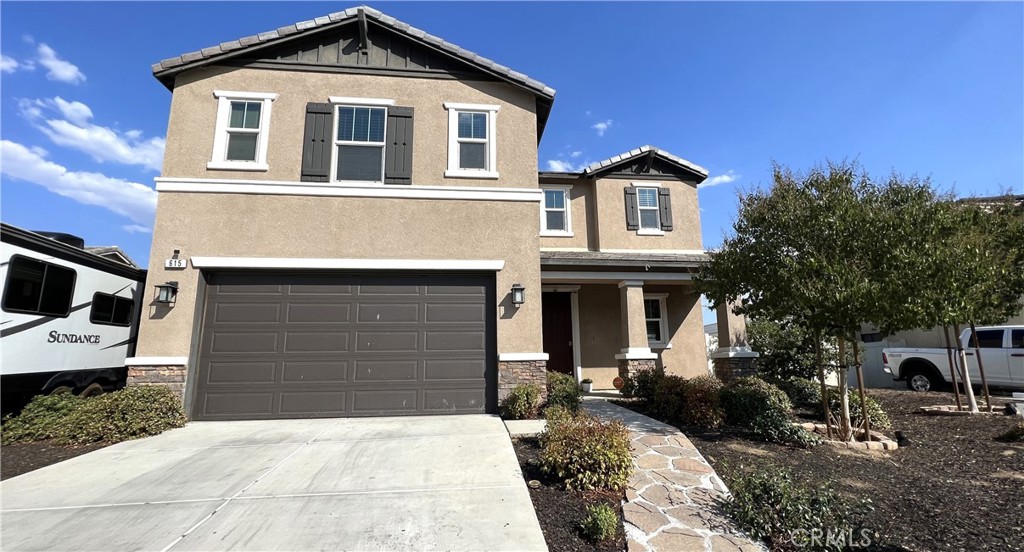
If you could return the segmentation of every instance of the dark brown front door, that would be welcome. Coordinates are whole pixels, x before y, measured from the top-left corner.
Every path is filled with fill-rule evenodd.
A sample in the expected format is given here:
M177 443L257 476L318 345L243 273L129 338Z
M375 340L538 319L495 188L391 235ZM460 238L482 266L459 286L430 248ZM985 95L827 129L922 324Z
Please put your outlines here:
M495 412L497 397L494 275L425 275L421 276L282 273L225 273L209 275L196 373L197 382L191 412L194 419L209 420L446 414Z
M549 370L573 375L573 359L571 294L566 292L544 292L542 296L542 308L543 342L544 352L550 355L547 366Z

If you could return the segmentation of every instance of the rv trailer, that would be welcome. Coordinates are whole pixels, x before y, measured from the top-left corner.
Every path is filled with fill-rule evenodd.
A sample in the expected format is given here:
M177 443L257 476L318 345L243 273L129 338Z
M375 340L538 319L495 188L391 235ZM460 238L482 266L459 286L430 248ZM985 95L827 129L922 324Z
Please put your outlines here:
M68 392L89 396L123 387L126 379L125 359L134 354L143 288L146 271L87 252L81 239L67 234L31 232L0 222L0 280L3 286L0 302L0 383L4 413L19 410L33 395L60 392Z

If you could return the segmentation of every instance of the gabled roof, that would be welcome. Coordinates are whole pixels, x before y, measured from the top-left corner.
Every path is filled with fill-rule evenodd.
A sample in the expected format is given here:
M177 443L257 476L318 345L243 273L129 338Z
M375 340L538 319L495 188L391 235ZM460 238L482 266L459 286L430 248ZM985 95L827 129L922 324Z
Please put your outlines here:
M683 169L699 175L701 181L709 175L707 169L675 155L651 145L645 145L640 147L592 164L583 169L583 174L591 176L645 155L650 155Z
M170 89L173 83L173 75L190 68L232 58L244 53L311 35L327 28L358 20L360 10L364 13L365 17L412 40L446 53L465 63L501 79L521 87L541 97L553 100L556 90L524 74L460 47L396 19L368 6L358 6L273 30L245 37L164 60L152 66L153 74Z
M84 248L87 252L128 265L134 268L139 268L137 264L118 246L85 246Z

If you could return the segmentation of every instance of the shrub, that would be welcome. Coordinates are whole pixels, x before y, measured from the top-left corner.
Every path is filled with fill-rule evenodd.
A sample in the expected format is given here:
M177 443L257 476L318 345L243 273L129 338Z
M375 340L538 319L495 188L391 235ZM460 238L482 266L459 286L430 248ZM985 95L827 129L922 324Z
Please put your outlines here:
M683 388L684 398L684 406L682 412L682 423L708 429L718 428L722 423L724 417L720 404L720 393L723 385L719 379L711 375L703 375L686 381Z
M555 372L547 372L547 391L548 393L547 404L551 406L562 406L572 412L576 412L578 410L582 400L582 393L580 388L573 377L568 375Z
M2 427L2 444L36 441L56 438L65 425L64 421L71 412L80 407L84 400L75 395L68 393L37 396L28 403L17 416L5 418Z
M1004 432L997 436L995 439L1004 442L1024 442L1024 421L1021 421L1010 427Z
M593 542L597 542L607 540L612 538L617 534L619 525L619 519L618 515L612 507L605 503L601 503L587 508L588 515L584 520L582 524L582 530L585 537Z
M783 379L794 377L809 379L817 377L818 370L815 356L813 332L791 321L777 321L761 318L750 318L747 325L747 339L752 349L760 354L758 361L758 372L765 376ZM823 359L827 365L832 359L832 349L827 342L823 349Z
M722 407L728 423L751 429L753 433L771 441L803 447L812 446L820 441L819 437L791 423L789 417L792 406L787 396L777 387L757 377L745 377L734 381L723 388L720 394Z
M812 380L798 377L792 377L784 379L769 377L762 378L781 389L787 396L794 405L802 407L815 409L820 412L821 408L821 392L820 383Z
M646 402L651 402L654 398L658 385L665 374L663 368L656 367L652 369L638 370L633 376L626 378L622 390L623 394L640 399Z
M821 538L813 542L794 541L794 537L807 536L812 529L849 537L851 530L855 542L861 537L859 520L867 508L867 503L852 505L844 500L837 492L826 486L817 487L799 484L793 480L790 472L774 467L761 467L759 471L730 478L729 486L733 495L723 504L723 509L751 536L764 540L772 550L844 550L849 538L832 539Z
M891 421L878 402L869 396L865 396L871 427L875 429L886 429L891 427ZM855 428L863 425L863 419L860 398L858 393L851 391L848 396L848 400L850 411L851 423ZM828 391L828 399L829 407L838 420L841 409L840 400L840 391L831 387Z
M633 465L629 445L629 431L620 421L603 422L585 413L581 413L575 416L557 420L554 424L550 418L541 440L543 445L541 460L543 469L562 479L568 488L586 491L603 489L618 490L624 488L633 470Z
M658 380L652 399L648 401L649 408L654 416L670 424L677 425L681 423L685 406L685 399L684 390L687 382L682 377L674 375L662 375Z
M576 415L563 406L559 405L550 405L543 410L544 417L547 421L548 426L566 421L571 419Z
M539 388L533 384L520 384L512 389L500 405L503 417L516 420L536 417L540 392Z

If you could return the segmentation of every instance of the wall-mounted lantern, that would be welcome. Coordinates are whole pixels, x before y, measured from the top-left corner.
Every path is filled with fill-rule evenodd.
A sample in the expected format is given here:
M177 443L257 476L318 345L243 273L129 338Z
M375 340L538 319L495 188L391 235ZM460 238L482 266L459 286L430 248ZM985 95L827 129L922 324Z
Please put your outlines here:
M512 304L516 306L522 305L525 301L525 287L518 283L512 285L511 290Z
M155 301L158 303L172 305L175 303L178 289L178 281L170 281L163 284L158 284L155 286L157 291Z

